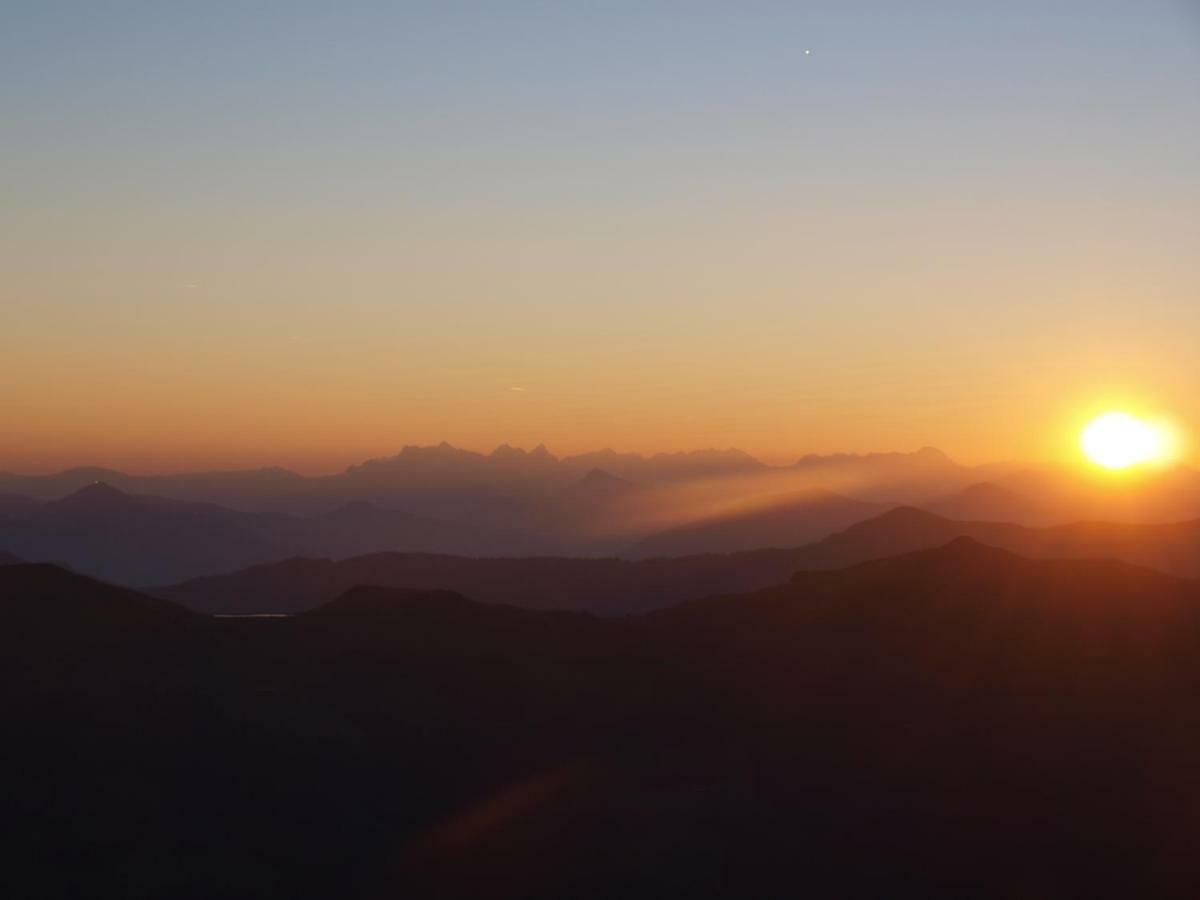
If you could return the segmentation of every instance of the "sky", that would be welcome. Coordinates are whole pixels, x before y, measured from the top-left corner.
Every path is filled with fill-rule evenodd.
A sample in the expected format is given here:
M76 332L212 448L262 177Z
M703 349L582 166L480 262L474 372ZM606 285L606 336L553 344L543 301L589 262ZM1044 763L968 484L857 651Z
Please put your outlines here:
M570 453L606 446L645 452L735 446L774 462L814 452L939 448L966 462L1064 457L1085 418L1115 406L1200 426L1200 3L1184 0L677 2L79 2L0 2L0 469L32 473L91 463L147 472L276 464L316 473L440 440L484 451L503 442Z

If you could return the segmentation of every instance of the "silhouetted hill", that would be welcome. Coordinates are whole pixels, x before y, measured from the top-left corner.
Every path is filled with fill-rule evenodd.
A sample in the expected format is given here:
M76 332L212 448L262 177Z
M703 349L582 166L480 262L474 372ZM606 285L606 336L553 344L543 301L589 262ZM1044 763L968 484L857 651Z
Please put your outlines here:
M23 605L64 631L106 609L125 637L118 652L88 643L21 657L22 672L0 688L7 746L0 787L21 825L8 839L5 878L19 896L141 896L603 898L840 896L1003 900L1025 896L1191 898L1199 873L1200 780L1194 762L1200 725L1200 585L1110 560L1029 560L964 538L944 546L834 571L802 572L784 584L752 593L697 600L643 617L613 619L479 603L455 593L354 586L309 613L283 620L217 619L183 614L116 591L46 567L16 567L22 578L50 579L47 598L74 579L61 603L3 591L5 613Z
M0 550L0 565L11 565L23 563L25 561L14 555Z
M747 507L647 537L634 545L626 554L631 558L741 552L762 548L799 547L877 514L884 508L880 505L857 501L826 491L806 491L762 498L750 498Z
M858 524L798 551L795 559L798 569L839 568L868 560L940 546L961 536L1032 558L1081 559L1111 558L1185 577L1200 577L1200 521L1155 525L1085 522L1046 528L1030 528L1006 523L953 521L920 510L902 507Z
M40 652L55 652L44 648L49 644L60 647L68 643L94 645L96 641L118 638L125 641L137 632L152 634L164 626L178 625L193 618L193 614L174 603L103 583L49 564L26 564L18 562L0 564L0 613L4 622L2 643L9 652L29 653L36 646Z
M795 571L793 551L760 551L751 553L637 561L577 558L470 558L414 554L378 554L339 561L299 559L258 566L228 575L205 577L158 589L153 593L199 611L214 613L294 613L319 606L357 585L455 591L479 601L539 609L590 611L605 615L626 615L718 592L740 592L780 583Z

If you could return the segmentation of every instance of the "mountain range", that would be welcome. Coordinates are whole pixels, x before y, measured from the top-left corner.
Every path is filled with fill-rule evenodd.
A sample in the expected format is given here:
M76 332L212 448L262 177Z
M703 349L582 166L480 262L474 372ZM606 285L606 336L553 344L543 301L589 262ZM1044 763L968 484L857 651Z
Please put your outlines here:
M540 446L529 452L505 445L486 455L443 445L407 448L392 458L372 461L335 476L309 478L277 469L139 477L87 469L34 477L0 475L0 547L22 559L60 563L80 572L130 586L163 585L296 557L341 559L386 552L481 557L654 558L736 553L808 545L904 503L956 521L1066 527L1093 520L1146 525L1190 521L1200 516L1200 475L1182 467L1106 479L1053 469L960 466L938 451L805 457L792 466L768 466L736 450L643 456L606 451L559 459ZM1118 549L1116 555L1191 574L1183 562L1165 559L1166 551ZM1029 553L1026 539L983 536L979 539ZM1070 555L1076 555L1073 539L1064 538ZM1135 538L1113 536L1122 547Z
M426 519L357 502L311 518L269 513L245 513L208 504L126 494L109 485L96 482L58 501L36 503L20 515L0 521L0 544L23 559L62 563L80 572L126 585L146 585L235 569L297 555L355 555L399 546L432 552L483 553L520 552L520 543L480 529Z
M844 493L876 492L888 501L914 502L954 491L1011 467L967 467L955 463L939 451L927 448L915 453L809 456L792 466L769 466L736 449L644 455L603 450L559 459L540 445L532 451L502 445L487 455L444 444L406 447L394 457L370 460L335 475L306 477L281 468L142 476L93 467L35 476L0 473L0 493L46 501L59 499L92 483L103 482L127 493L210 503L248 512L285 512L305 515L364 500L418 514L457 519L500 499L529 501L574 484L595 470L637 485L646 486L724 480L747 484L778 482L777 490L817 487ZM843 490L847 485L862 488L859 492Z
M931 549L964 537L1032 559L1114 559L1184 577L1200 578L1200 520L1166 525L1088 523L1031 529L1007 523L955 521L913 508L898 507L818 541L801 547L635 560L562 558L475 559L415 554L387 553L342 560L293 559L155 589L154 594L203 612L228 614L293 613L316 607L358 584L459 591L481 601L544 609L569 609L611 616L642 612L713 594L745 592L780 582L795 572L837 569L895 555Z

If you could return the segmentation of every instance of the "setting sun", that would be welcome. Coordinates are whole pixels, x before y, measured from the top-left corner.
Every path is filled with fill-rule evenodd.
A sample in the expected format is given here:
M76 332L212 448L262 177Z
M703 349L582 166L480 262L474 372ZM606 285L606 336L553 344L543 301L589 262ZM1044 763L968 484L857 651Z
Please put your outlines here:
M1097 418L1088 424L1082 433L1081 442L1084 452L1091 461L1105 468L1116 470L1125 469L1136 465L1163 460L1168 454L1168 441L1163 428L1124 412L1109 412Z

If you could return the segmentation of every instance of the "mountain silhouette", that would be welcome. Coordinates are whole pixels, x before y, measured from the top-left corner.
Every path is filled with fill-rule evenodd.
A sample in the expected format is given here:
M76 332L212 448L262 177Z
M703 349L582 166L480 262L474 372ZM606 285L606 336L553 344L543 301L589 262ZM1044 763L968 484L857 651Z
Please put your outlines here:
M1009 469L1004 467L972 468L955 464L939 451L927 448L914 454L808 456L793 466L770 466L737 449L653 454L623 453L608 449L559 459L540 444L532 452L504 444L487 454L464 450L444 442L431 447L408 446L392 457L368 460L335 475L307 477L276 467L253 470L144 476L87 466L48 475L26 476L0 472L0 492L40 501L56 500L96 482L104 482L128 494L209 503L244 512L269 512L308 515L327 512L352 502L364 501L430 518L488 524L476 515L507 502L519 507L577 482L596 469L637 485L667 487L729 479L731 492L748 494L822 488L875 502L920 502L948 494Z
M779 585L620 619L482 603L453 592L351 586L309 612L287 619L212 619L43 565L0 569L4 615L51 626L46 635L105 635L23 651L22 630L5 629L3 665L20 667L0 692L7 734L0 788L23 825L9 837L6 881L24 895L212 897L249 890L256 896L626 897L829 896L951 898L1193 896L1200 787L1194 764L1200 654L1200 584L1111 560L1031 560L960 537L943 546L837 570L802 572Z
M782 582L798 571L837 569L881 558L940 547L962 536L1033 559L1115 559L1185 577L1200 577L1200 521L1163 525L1085 523L1047 528L1030 528L1004 523L954 521L912 507L898 507L811 544L792 548L628 560L608 558L551 557L471 558L425 554L382 553L339 560L297 558L155 588L154 593L198 611L229 614L293 613L316 607L358 584L460 592L480 601L532 608L588 611L604 615L625 615L647 611L710 595L751 591ZM753 528L773 527L779 543L798 532L789 529L791 510L779 517L750 518ZM693 540L692 534L685 530L681 539ZM712 534L697 529L704 540Z
M1200 520L1162 525L1089 522L1042 528L1029 528L1007 523L954 521L917 509L901 507L860 523L800 550L795 558L798 569L838 568L877 558L941 546L961 536L1031 558L1082 559L1111 558L1185 577L1200 577Z
M362 503L350 504L322 515L307 518L277 514L249 514L217 506L157 497L134 496L98 481L60 500L42 504L23 517L0 521L0 544L23 558L58 561L76 570L118 583L136 585L167 582L305 554L346 556L391 549L489 553L513 552L523 548L519 543L484 530L435 521Z
M0 565L11 565L23 563L25 561L14 555L0 550Z
M5 623L3 644L12 653L28 653L34 647L54 646L60 648L68 643L93 645L104 638L126 640L135 633L156 634L165 626L177 626L194 618L192 613L170 602L126 589L112 586L49 564L26 564L18 562L3 563L0 569L0 607Z
M638 561L577 558L470 558L417 554L378 554L337 561L322 559L296 559L254 567L226 575L204 577L157 589L153 593L198 611L223 614L294 613L319 606L355 586L362 585L458 592L483 602L547 610L589 611L604 615L627 615L718 592L742 592L785 581L796 569L793 551L757 551L752 553Z

